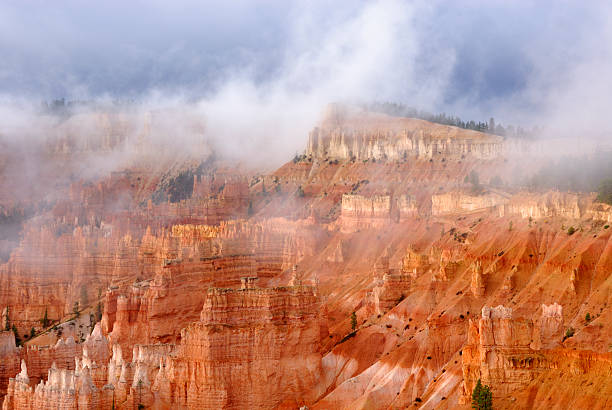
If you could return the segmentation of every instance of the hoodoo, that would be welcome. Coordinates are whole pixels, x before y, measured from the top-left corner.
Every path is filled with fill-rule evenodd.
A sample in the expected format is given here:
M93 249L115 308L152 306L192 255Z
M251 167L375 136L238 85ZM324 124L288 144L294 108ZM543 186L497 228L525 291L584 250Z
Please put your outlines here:
M301 408L469 408L478 380L490 390L494 408L535 408L534 398L552 407L603 408L610 407L611 274L611 208L589 193L535 192L496 187L485 177L506 170L503 138L475 131L366 112L340 112L336 106L310 135L304 152L275 171L259 174L232 168L218 159L198 163L177 160L171 172L138 162L95 181L74 181L65 186L67 196L25 218L21 237L0 269L0 302L2 309L0 388L4 409L73 408L83 409L180 408L192 409ZM58 151L50 145L50 162Z
M506 410L612 410L612 2L599 1L566 2L553 8L544 2L379 0L375 1L172 1L138 2L0 1L0 403L2 410Z

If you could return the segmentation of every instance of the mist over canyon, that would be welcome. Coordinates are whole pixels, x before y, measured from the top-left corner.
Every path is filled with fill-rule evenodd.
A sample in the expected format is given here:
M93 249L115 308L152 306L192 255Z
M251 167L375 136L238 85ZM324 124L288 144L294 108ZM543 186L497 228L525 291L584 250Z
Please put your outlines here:
M85 6L77 1L0 4L0 393L3 409L516 409L612 408L612 138L608 112L611 105L610 6L599 4L475 1L456 3L387 0L370 2L135 2Z

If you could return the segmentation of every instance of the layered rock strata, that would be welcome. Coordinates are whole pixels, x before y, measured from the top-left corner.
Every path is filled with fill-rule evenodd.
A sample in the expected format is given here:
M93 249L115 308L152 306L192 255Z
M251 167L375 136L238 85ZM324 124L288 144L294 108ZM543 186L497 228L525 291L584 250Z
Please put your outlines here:
M367 197L361 195L349 194L343 194L341 204L341 222L342 230L346 232L350 232L362 229L380 229L393 222L402 222L419 214L414 200L407 195L401 195L396 197L389 195L378 195Z
M315 158L325 158L342 160L353 159L358 160L397 161L415 158L426 159L435 157L458 158L469 156L480 158L494 158L501 155L503 147L503 139L496 136L449 126L428 123L424 120L391 117L380 114L363 113L355 118L340 118L331 112L321 125L310 133L305 155Z
M496 193L487 193L479 195L471 195L459 192L444 193L446 194L433 195L431 199L432 203L432 215L438 215L486 210L491 210L507 202L509 196Z
M556 304L550 306L542 305L542 315L537 322L527 319L513 319L512 309L501 306L493 308L486 306L482 308L482 317L476 321L471 321L467 344L463 350L464 393L466 401L478 379L490 386L495 397L503 397L526 386L554 365L549 354L541 349L551 349L559 346L562 340L563 319L561 306Z
M297 406L312 403L320 392L316 391L317 382L321 375L321 339L326 336L326 328L321 313L320 302L313 287L307 285L272 289L250 288L237 290L213 288L208 291L199 322L192 324L183 330L176 354L163 360L153 388L159 400L170 405L196 409L221 408L235 409L248 408L272 408L282 405Z

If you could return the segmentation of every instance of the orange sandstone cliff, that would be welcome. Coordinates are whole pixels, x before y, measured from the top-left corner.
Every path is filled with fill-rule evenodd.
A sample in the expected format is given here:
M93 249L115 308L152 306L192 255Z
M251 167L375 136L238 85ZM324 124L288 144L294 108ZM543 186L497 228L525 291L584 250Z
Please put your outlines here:
M332 109L308 138L305 151L272 173L234 167L211 154L211 147L199 146L188 157L171 151L161 156L148 151L119 169L57 183L56 196L11 199L3 190L0 201L6 219L19 234L2 241L5 254L0 265L0 305L4 332L0 332L0 390L4 409L67 408L81 409L182 408L196 409L297 408L333 409L470 408L471 392L478 379L491 388L494 408L610 408L612 388L612 209L589 193L533 192L491 186L490 179L507 171L504 138L410 119ZM101 130L80 141L75 134L83 118L75 118L58 128L42 153L49 164L113 151L127 143L142 147L155 141L156 116L146 116L139 128L127 116L94 116ZM67 169L50 167L48 177L66 178ZM466 182L473 171L482 177L479 187ZM2 190L12 185L3 177Z

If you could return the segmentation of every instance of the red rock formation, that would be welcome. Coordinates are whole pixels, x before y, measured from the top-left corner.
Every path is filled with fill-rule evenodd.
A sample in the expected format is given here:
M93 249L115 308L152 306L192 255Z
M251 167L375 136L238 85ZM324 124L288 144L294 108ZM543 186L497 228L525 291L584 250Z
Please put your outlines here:
M109 352L107 339L102 334L98 324L82 345L76 343L70 337L66 343L60 340L57 345L51 348L42 349L33 347L22 351L21 371L16 377L9 380L9 387L3 403L3 409L33 409L58 407L63 408L84 408L89 409L106 408L111 405L112 391L103 387L106 383ZM46 381L43 380L42 371L46 377Z
M9 378L14 376L19 370L19 352L17 346L16 348L14 333L11 331L2 331L0 334L0 394L6 394L8 382Z
M403 222L410 218L416 217L418 213L414 199L406 195L401 195L397 198L387 195L380 195L369 197L358 195L343 194L342 198L341 209L341 224L343 232L352 232L362 229L381 229L393 222Z
M307 157L345 160L352 158L359 160L371 159L396 161L408 158L456 157L469 155L481 158L492 158L500 155L502 150L502 138L464 129L429 123L423 120L391 117L385 115L361 112L353 113L346 111L339 115L337 109L332 108L320 126L311 132L305 153Z
M268 278L276 276L293 263L314 252L314 238L312 229L298 230L299 226L283 221L276 225L229 224L218 227L187 225L174 226L171 236L165 238L161 254L164 261L152 279L134 283L125 296L117 289L111 289L106 293L105 310L102 321L104 330L109 332L114 343L119 343L125 348L134 343L145 344L160 342L178 342L181 328L198 319L203 305L205 292L210 286L239 287L242 277L253 276ZM168 312L172 312L173 321L168 321Z
M509 195L504 195L494 192L489 192L478 195L471 195L459 192L451 192L443 194L433 195L431 199L432 203L432 214L436 215L487 210L492 210L508 202Z
M29 380L35 385L46 376L48 371L54 363L62 369L75 370L75 359L81 356L83 348L82 345L76 343L72 337L68 337L65 341L61 339L53 346L46 346L42 347L36 346L28 346L20 351L22 360L27 364Z
M342 195L342 226L344 231L353 231L365 228L374 228L380 229L391 222L391 196L376 196L368 198L358 195Z
M486 289L485 280L483 274L481 263L477 260L472 266L471 289L472 294L476 297L480 297L484 296Z
M0 305L9 306L9 321L16 326L21 334L28 333L32 327L38 328L46 310L49 320L58 320L73 310L74 302L79 302L83 307L93 302L100 291L110 283L114 277L128 278L137 275L139 265L137 244L128 237L118 238L112 236L108 237L103 229L87 229L75 228L71 233L58 235L49 228L28 231L18 249L14 251L8 263L0 267Z
M43 334L16 348L11 331L0 336L4 364L0 368L0 387L8 386L3 408L111 408L134 408L140 404L156 408L294 408L304 405L316 408L454 408L466 403L477 378L492 386L495 408L608 408L612 293L612 230L604 228L610 209L584 194L506 194L493 190L483 195L457 195L465 176L475 169L486 182L502 167L500 138L414 120L392 120L383 116L365 116L362 120L334 114L313 133L306 152L268 176L166 157L155 167L143 163L92 182L80 181L65 187L64 197L26 222L22 240L0 270L0 307L21 336L39 328L46 308L50 319L66 321L59 328L75 336L46 347L57 332ZM51 152L110 149L122 143L106 134L98 145L65 138ZM177 202L164 202L172 182L187 169L189 177L178 187L193 194ZM100 325L85 339L89 315L96 316L99 290L104 311ZM75 301L81 304L84 327L69 326ZM151 134L152 119L142 133ZM577 231L568 236L569 224Z
M612 222L612 206L607 204L599 203L594 203L587 208L585 216L598 220L606 222Z
M588 204L592 199L575 194L556 192L549 192L544 195L522 193L512 197L508 203L504 204L501 213L503 215L519 215L524 218L530 217L534 219L556 216L574 219L579 219L585 215Z
M372 306L368 309L374 314L383 314L403 300L410 290L410 285L413 278L409 275L397 273L395 274L384 274L381 279L376 285L369 296L369 302Z
M612 362L612 355L600 355L589 352L578 352L561 349L563 319L561 306L556 304L550 306L542 305L542 316L537 322L512 318L512 309L501 306L494 308L483 307L482 318L477 322L470 321L470 329L468 343L463 350L463 368L464 384L463 388L464 402L468 402L477 379L490 386L494 399L500 399L499 408L517 406L511 401L522 400L520 392L551 378L560 369L566 367L570 369L570 378L590 372L596 377ZM610 399L597 390L588 388L581 392L566 392L564 396L546 404L549 405L560 402L590 403L591 408L604 408ZM526 405L535 406L532 402ZM609 388L605 385L599 387Z
M314 389L321 374L321 338L325 337L324 322L321 316L320 303L312 287L299 286L273 289L249 288L240 290L220 289L213 288L208 291L200 321L189 326L182 332L180 345L174 357L168 357L163 361L153 388L162 402L174 406L184 406L188 408L271 408L286 404L293 406L312 403L320 393Z
M412 248L408 248L406 253L402 260L402 273L408 273L415 277L419 276L426 272L430 267L430 263L428 255L420 254L416 252Z
M8 392L3 403L3 410L22 409L34 410L44 408L89 409L96 409L109 408L112 404L112 393L107 389L99 390L92 381L89 368L85 366L81 369L73 370L58 369L53 365L49 370L46 382L42 381L33 388L30 383L25 362L22 361L21 371L14 379L10 378Z

